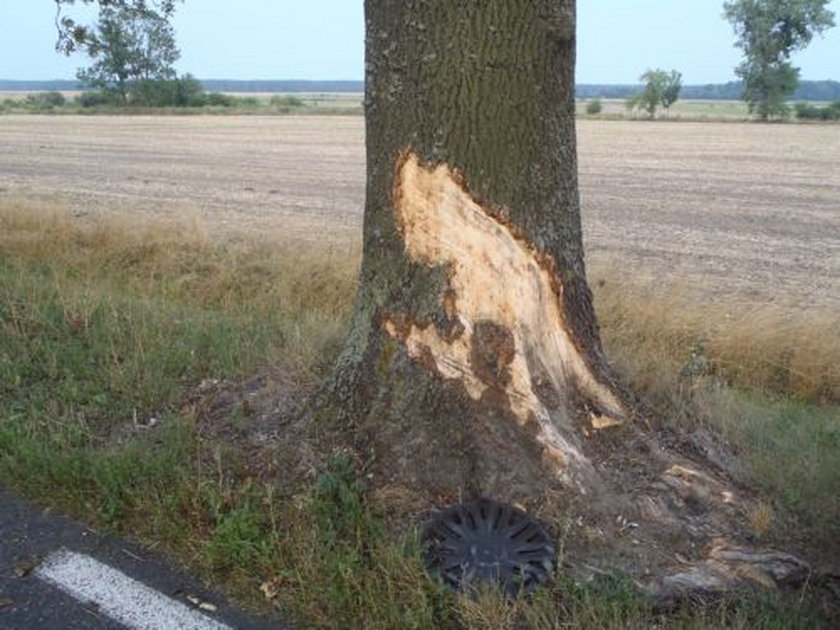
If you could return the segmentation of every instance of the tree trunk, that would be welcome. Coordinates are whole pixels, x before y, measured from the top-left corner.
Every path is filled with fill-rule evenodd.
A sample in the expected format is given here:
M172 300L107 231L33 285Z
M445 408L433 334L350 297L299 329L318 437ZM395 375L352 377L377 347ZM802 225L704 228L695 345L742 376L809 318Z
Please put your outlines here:
M578 196L574 119L574 4L567 1L412 2L377 0L367 1L367 201L365 214L363 267L351 334L335 375L334 391L373 447L377 460L395 478L452 493L532 494L547 474L583 488L594 481L590 464L581 449L578 425L593 416L626 420L625 406L613 386L602 354L590 294L585 281Z
M676 553L699 571L709 559L701 545L744 529L746 506L724 480L694 462L665 452L640 422L605 361L584 270L577 176L574 106L575 7L573 0L366 0L366 82L367 177L363 261L350 335L321 404L338 412L369 465L377 491L423 507L481 494L534 507L552 497L576 524L575 548L583 555L610 558L637 576L656 568L664 576ZM688 581L712 575L704 569Z

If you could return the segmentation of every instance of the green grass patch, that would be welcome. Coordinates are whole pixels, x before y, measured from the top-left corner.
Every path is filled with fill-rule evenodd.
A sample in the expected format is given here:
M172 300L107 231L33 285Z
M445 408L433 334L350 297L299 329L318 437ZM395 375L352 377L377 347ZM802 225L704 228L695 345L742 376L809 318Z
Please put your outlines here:
M678 100L669 110L659 107L655 117L662 120L705 121L725 122L730 121L744 121L750 118L746 104L740 101L714 100ZM592 99L588 101L578 101L577 106L577 114L584 117L610 119L629 119L650 120L646 113L636 110L627 110L626 99ZM590 109L591 103L596 100L601 104L600 110Z
M132 533L155 543L171 541L186 557L209 540L249 537L247 527L239 527L236 515L252 504L243 480L227 474L229 454L204 443L197 428L195 410L182 404L185 395L205 380L239 382L267 368L282 369L304 388L319 379L339 344L353 284L353 259L332 260L328 255L307 259L304 253L258 246L210 245L194 222L149 227L117 221L85 226L74 223L60 212L12 203L0 210L0 481L97 524ZM209 545L201 564L215 567L218 546ZM248 555L242 550L233 556L242 562ZM216 452L216 460L207 463L207 452Z
M700 395L704 414L714 428L732 441L743 453L755 481L771 497L781 505L801 516L809 529L809 536L816 541L823 541L822 548L840 551L837 542L840 537L840 474L840 406L820 406L787 399L772 398L755 392L747 394L729 390L715 388ZM771 521L768 525L770 536L774 533Z

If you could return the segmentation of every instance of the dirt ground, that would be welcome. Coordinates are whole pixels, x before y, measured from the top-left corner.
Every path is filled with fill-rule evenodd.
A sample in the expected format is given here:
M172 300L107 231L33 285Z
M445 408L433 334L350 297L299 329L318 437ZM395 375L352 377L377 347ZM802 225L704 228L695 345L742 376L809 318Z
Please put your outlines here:
M772 301L803 307L840 307L840 125L768 125L733 123L584 121L578 123L582 207L587 253L594 279L626 269L663 287L697 288L705 294L745 301ZM260 116L7 116L0 117L0 196L60 202L79 216L120 213L158 215L196 215L203 218L213 238L292 238L351 250L359 247L364 199L364 130L362 117Z

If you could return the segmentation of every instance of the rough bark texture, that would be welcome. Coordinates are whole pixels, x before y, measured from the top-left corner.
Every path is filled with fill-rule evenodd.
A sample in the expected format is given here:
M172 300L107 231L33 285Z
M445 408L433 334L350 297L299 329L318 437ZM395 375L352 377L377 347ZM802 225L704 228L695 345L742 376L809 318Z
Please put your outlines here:
M349 417L357 420L384 473L400 481L437 489L440 494L486 493L526 498L543 486L547 471L568 481L590 472L571 426L593 415L624 416L624 407L613 392L602 354L583 265L574 128L574 13L571 1L401 2L381 0L367 3L367 196L363 268L352 331L334 380L335 390ZM524 300L534 300L530 322L518 313ZM554 337L550 350L543 342L546 335Z
M573 96L575 35L574 0L366 0L367 193L360 287L348 341L322 402L350 429L380 493L423 507L481 494L533 507L553 504L569 523L573 538L565 543L579 557L632 571L664 597L689 590L720 590L739 580L777 584L805 570L796 558L760 555L732 546L746 529L749 499L733 488L725 472L676 454L638 422L627 399L613 381L603 354L584 270L578 195Z

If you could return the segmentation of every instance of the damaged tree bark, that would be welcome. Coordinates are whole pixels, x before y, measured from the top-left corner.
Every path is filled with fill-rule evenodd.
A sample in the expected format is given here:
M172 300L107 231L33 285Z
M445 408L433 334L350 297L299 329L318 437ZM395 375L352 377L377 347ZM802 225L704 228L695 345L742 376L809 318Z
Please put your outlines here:
M583 491L598 479L580 446L579 425L593 418L624 422L629 415L603 358L583 264L574 126L574 4L554 1L407 2L367 1L367 83L366 104L368 173L363 266L351 334L333 381L334 398L363 432L383 471L404 483L438 489L440 494L487 493L532 495L548 474Z
M627 416L623 404L608 385L599 381L587 361L586 349L577 349L562 300L564 288L552 255L537 250L512 224L499 221L470 193L460 175L443 164L433 168L424 166L413 152L399 159L395 175L394 206L398 230L405 245L405 254L412 263L446 271L446 281L440 292L440 310L447 323L440 327L433 322L416 321L402 313L384 313L381 318L383 329L405 349L412 360L425 363L438 377L460 384L471 399L478 402L489 395L515 425L528 432L536 444L545 468L568 484L573 483L584 493L595 475L579 447L574 424L578 411L568 403L578 398L587 409L605 410L617 424Z
M633 403L616 382L603 355L584 269L577 178L574 99L575 25L573 0L366 0L366 78L367 181L362 270L350 335L322 401L351 429L379 492L420 509L479 494L534 507L552 497L573 529L566 547L590 564L617 565L644 580L662 597L699 589L723 589L743 580L776 585L806 570L793 556L757 555L734 544L744 539L750 501L731 486L724 472L668 451L635 416Z

